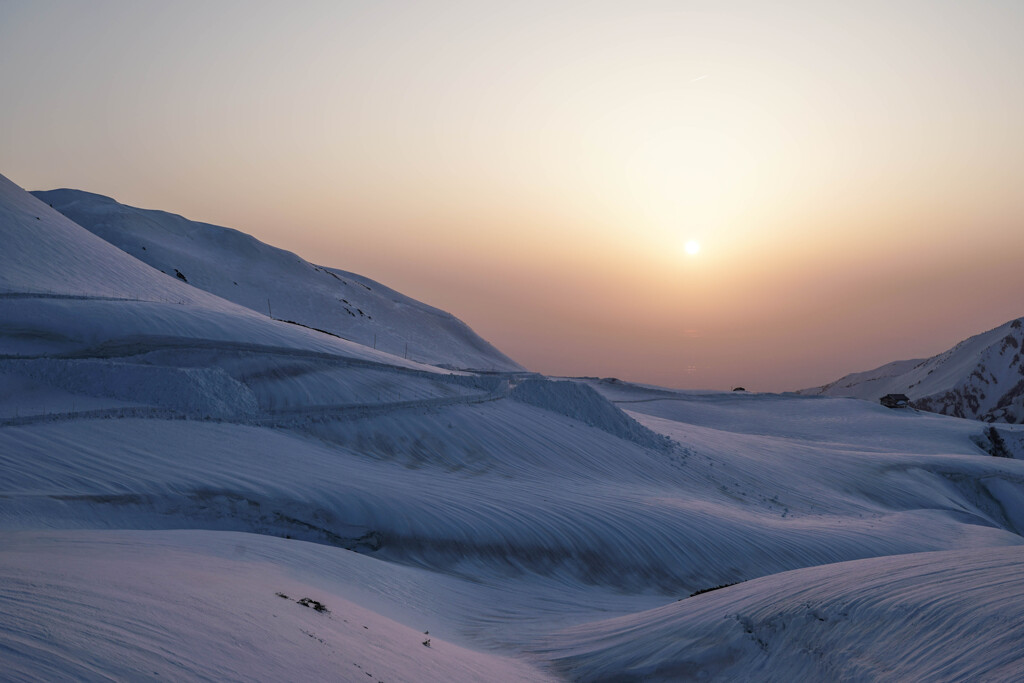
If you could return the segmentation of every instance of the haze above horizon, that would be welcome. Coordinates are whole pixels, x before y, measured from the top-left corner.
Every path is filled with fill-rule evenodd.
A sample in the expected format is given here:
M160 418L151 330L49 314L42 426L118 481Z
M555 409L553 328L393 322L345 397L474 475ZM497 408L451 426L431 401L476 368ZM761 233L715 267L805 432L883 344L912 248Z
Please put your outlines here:
M732 2L543 3L331 2L285 3L22 2L0 3L0 172L27 189L73 188L106 194L123 203L235 228L320 264L356 271L455 314L517 361L546 374L607 376L684 388L798 389L899 359L927 356L1020 315L1024 157L1024 5L1014 2Z

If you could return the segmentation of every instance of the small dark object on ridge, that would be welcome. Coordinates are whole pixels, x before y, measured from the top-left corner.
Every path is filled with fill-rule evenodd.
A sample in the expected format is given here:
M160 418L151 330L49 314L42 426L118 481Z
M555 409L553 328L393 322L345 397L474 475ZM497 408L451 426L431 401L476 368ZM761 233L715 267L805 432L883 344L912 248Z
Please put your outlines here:
M318 612L329 613L329 611L324 604L310 598L306 597L297 601L298 604L311 608Z
M910 400L905 394L888 394L878 399L880 400L880 404L888 408L905 408L912 407Z

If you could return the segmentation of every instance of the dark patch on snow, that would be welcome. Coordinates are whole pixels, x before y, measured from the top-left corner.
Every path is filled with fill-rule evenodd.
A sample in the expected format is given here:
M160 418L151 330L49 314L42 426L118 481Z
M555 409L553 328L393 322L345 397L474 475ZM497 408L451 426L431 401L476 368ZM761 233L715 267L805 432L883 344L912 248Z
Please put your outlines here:
M305 597L295 601L300 605L311 608L318 612L330 614L330 612L324 604L308 597Z
M723 584L708 588L700 589L692 593L691 593L689 597L694 597L701 594L706 593L736 585L740 582L729 583Z
M1008 449L1005 441L994 426L990 426L985 433L990 445L988 451L992 456L1008 458L1012 457Z

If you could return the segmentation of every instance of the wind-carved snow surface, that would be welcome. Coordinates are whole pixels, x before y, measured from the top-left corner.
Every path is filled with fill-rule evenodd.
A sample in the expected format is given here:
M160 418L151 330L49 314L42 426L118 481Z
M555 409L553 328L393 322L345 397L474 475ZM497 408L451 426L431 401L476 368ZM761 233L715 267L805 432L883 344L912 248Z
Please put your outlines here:
M557 669L575 680L598 680L614 669L617 680L662 681L698 679L710 671L723 680L795 681L1020 680L1020 655L1012 650L1020 645L1019 616L1024 606L1024 548L1014 547L983 552L961 551L890 556L784 572L676 602L657 609L568 629L549 638L537 649L557 662Z
M984 425L968 420L825 397L677 391L607 380L556 381L523 373L451 372L261 315L149 268L6 183L0 201L17 253L0 252L7 295L0 298L0 646L6 679L429 680L1015 680L1024 676L1024 633L1016 627L1024 591L1024 461L986 454ZM1022 443L1024 426L999 426L1005 443Z
M485 370L518 371L523 369L452 315L408 297L361 275L311 264L292 253L268 245L236 230L188 220L175 214L125 206L108 197L76 190L62 189L33 194L96 235L162 272L223 298L272 317L335 334L361 344L434 365Z
M645 447L657 449L670 449L672 441L644 427L628 416L587 385L569 381L555 381L540 379L527 379L516 384L510 395L515 400L559 413Z
M800 393L852 397L873 400L890 393L905 393L918 409L948 415L994 422L1024 423L1024 319L1016 319L994 329L961 342L952 348L932 358L891 363L872 371L852 374L821 387L805 390Z

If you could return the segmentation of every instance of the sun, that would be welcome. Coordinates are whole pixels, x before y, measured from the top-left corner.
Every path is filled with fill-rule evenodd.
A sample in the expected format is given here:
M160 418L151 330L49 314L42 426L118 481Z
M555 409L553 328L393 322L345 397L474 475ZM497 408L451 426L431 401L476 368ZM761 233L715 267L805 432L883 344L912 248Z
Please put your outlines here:
M685 243L685 250L688 255L695 255L701 251L701 245L695 240L691 240Z

